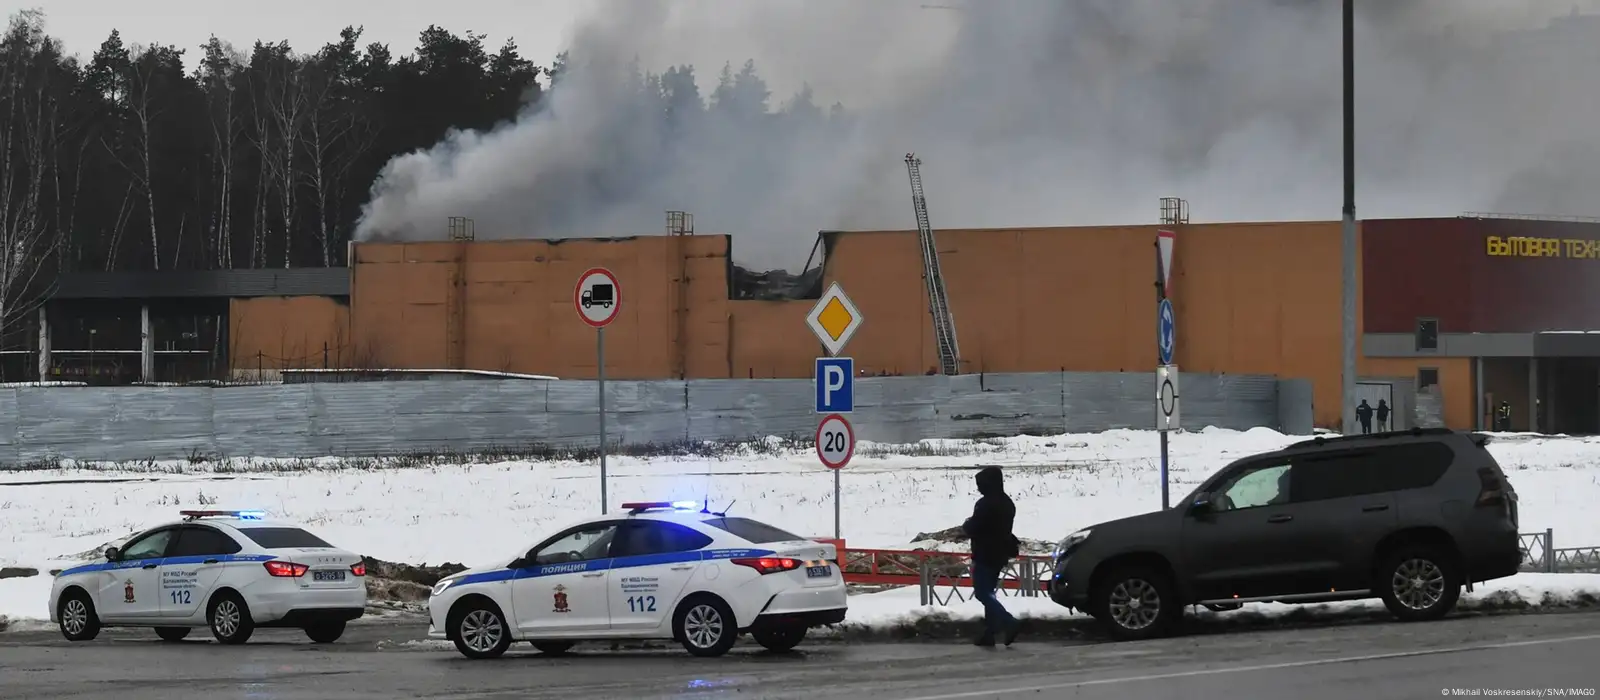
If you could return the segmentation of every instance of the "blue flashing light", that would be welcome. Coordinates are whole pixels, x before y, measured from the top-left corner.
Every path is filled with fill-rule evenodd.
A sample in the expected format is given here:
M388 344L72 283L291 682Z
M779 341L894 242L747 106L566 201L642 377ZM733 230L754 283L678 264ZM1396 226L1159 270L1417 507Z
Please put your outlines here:
M686 510L693 510L699 507L698 503L691 501L679 501L672 504L675 509Z
M264 520L266 517L266 512L259 510L245 510L236 512L236 517L243 520Z

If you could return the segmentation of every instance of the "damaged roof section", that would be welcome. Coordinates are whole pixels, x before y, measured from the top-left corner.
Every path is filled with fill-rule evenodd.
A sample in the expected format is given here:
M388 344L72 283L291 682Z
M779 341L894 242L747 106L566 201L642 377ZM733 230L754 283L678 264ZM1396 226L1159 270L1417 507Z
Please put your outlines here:
M820 299L822 294L822 281L827 252L832 246L832 238L824 232L819 232L817 240L802 272L796 274L785 270L753 271L734 263L730 254L728 276L730 300L776 301Z

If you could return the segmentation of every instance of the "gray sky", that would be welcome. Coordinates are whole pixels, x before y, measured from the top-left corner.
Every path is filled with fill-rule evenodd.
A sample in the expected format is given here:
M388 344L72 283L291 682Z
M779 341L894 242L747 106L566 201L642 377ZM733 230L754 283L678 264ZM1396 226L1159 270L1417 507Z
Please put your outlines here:
M246 52L254 40L287 40L296 51L308 53L337 38L338 31L347 25L365 26L364 42L384 42L399 55L413 51L418 34L432 22L458 34L471 30L487 34L490 48L497 48L508 36L516 39L525 56L539 65L548 65L563 45L578 16L583 0L398 0L275 0L261 4L191 0L23 0L16 9L35 8L45 12L48 32L64 41L67 51L88 58L113 29L120 29L126 43L169 43L186 49L186 62L192 69L203 43L213 34Z

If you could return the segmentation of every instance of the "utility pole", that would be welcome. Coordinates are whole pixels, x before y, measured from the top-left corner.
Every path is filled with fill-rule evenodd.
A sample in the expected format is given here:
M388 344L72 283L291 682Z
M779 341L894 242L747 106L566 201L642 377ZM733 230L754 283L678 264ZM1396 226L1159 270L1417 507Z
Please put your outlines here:
M1341 388L1342 434L1355 433L1355 403L1357 363L1356 356L1357 333L1356 284L1357 244L1355 194L1354 105L1354 0L1343 0L1342 50L1343 54L1343 146L1344 194L1342 232L1342 383Z

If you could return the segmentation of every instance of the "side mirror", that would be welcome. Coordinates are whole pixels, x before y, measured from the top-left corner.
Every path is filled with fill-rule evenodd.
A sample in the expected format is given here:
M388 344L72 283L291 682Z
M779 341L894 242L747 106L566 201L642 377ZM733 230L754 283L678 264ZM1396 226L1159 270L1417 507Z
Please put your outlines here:
M104 553L105 557L108 562L114 562L118 560L121 554L117 547L111 546L106 549Z
M1212 512L1213 506L1211 495L1207 493L1202 493L1196 497L1190 506L1190 513L1198 515Z

